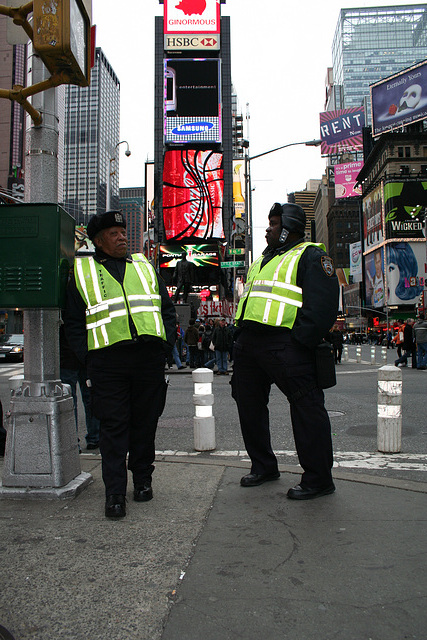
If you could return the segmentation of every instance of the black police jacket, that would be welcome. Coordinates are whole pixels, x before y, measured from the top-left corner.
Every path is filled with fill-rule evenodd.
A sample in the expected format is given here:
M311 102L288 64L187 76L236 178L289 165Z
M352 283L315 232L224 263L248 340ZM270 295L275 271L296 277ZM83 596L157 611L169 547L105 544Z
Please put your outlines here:
M85 364L88 352L87 343L86 316L86 304L78 290L73 272L67 288L66 305L63 315L66 336L69 344L81 362ZM161 298L161 313L165 329L168 344L171 349L176 341L176 312L163 279L156 273L159 286L159 291ZM131 261L129 257L115 259L101 251L97 250L94 259L103 265L119 283L123 284L126 263ZM164 341L154 336L143 335L138 337L135 329L131 324L131 334L134 330L134 342L153 341L161 342L165 346ZM117 349L122 345L132 344L132 341L127 340L102 349L101 351Z
M297 284L302 290L303 302L297 313L295 323L291 330L292 340L308 348L314 348L322 342L324 336L329 332L337 317L339 297L339 283L331 259L320 247L310 246L305 249L298 263ZM249 329L255 333L280 332L289 331L289 329L281 327L273 327L257 322L244 320L239 322L239 327ZM283 254L302 242L300 239L295 241L289 242L274 250L267 247L263 253L262 267L276 256Z

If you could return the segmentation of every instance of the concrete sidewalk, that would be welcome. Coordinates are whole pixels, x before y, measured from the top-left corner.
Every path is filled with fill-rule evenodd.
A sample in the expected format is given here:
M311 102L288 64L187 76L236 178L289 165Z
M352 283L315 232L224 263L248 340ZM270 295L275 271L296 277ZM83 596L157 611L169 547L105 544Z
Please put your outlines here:
M239 479L248 470L248 464L207 458L158 459L153 479L154 501L136 504L129 493L127 518L115 522L103 516L104 496L99 455L81 456L82 470L92 474L94 482L76 498L60 501L0 500L0 579L1 589L0 622L18 640L216 640L254 639L325 640L382 640L425 639L427 626L427 582L426 551L427 484L335 472L336 494L311 501L297 502L286 499L286 490L299 481L299 469L283 466L281 480L250 489L240 488Z

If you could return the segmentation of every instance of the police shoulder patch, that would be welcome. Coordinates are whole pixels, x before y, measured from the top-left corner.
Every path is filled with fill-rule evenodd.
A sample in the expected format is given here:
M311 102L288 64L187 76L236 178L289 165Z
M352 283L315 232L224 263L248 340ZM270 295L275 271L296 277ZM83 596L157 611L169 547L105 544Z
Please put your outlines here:
M327 276L332 276L335 272L333 260L328 256L322 256L321 259L321 265L323 269Z

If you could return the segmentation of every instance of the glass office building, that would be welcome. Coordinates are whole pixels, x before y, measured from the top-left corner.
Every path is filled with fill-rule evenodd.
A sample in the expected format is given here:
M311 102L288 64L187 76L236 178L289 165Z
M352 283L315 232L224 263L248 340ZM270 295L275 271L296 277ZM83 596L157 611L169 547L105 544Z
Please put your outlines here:
M346 9L341 9L334 38L332 50L333 58L333 83L342 87L343 108L348 108L361 106L365 98L369 123L371 117L370 108L369 85L379 80L391 75L427 58L427 4L413 4L402 6L392 6Z
M117 145L120 139L120 83L115 73L101 49L97 48L95 54L95 64L91 72L91 82L89 87L82 87L67 85L65 94L64 149L64 166L63 203L66 210L74 216L78 225L86 225L92 215L106 210L109 191L111 209L119 207L119 161Z

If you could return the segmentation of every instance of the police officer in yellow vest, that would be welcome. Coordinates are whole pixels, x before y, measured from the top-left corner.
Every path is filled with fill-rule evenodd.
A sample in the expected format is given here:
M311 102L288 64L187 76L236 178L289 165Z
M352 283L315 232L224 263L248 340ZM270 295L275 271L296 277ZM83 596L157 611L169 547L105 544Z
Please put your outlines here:
M176 314L164 283L142 254L127 255L126 221L119 210L92 216L87 227L88 238L94 243L96 251L93 257L76 258L73 275L68 288L65 315L65 330L70 345L82 362L86 364L92 391L93 412L100 420L100 450L102 457L102 473L106 491L105 516L114 518L126 516L125 500L127 483L126 457L129 452L128 466L132 473L134 486L134 501L142 502L153 498L151 479L155 454L155 436L158 419L163 409L166 391L164 372L167 344L173 347L176 331Z
M269 225L266 231L267 247L260 258L252 264L236 316L239 333L234 346L234 368L232 380L232 394L237 404L244 442L252 463L251 472L240 480L243 487L251 487L280 478L277 461L271 445L268 406L270 390L273 383L285 394L290 404L291 418L297 453L303 471L301 483L287 492L290 499L308 499L332 493L335 489L331 473L333 458L330 422L324 404L324 394L317 381L315 363L315 350L335 321L338 308L338 281L331 258L326 253L323 245L304 241L306 215L299 205L275 203L269 213Z

